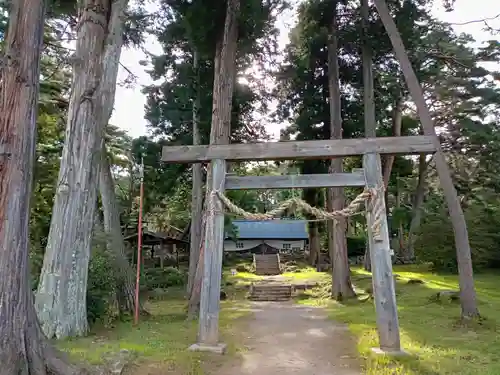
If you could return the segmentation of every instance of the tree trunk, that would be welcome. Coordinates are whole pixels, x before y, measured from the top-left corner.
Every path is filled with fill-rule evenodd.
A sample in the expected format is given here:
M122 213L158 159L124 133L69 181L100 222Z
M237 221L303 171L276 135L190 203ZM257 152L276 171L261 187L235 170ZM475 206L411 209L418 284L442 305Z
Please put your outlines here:
M104 129L103 112L108 77L104 77L104 55L111 9L109 0L86 0L81 3L75 56L73 60L73 78L64 145L47 246L36 299L36 308L44 333L50 338L55 337L60 338L85 335L88 329L86 301L87 282L92 233L96 205L98 180Z
M365 137L368 138L376 137L376 122L373 80L372 59L372 53L368 38L369 14L369 9L368 0L361 0L362 28L362 55L364 98L364 119ZM364 263L364 269L371 272L371 265L369 248L367 240Z
M99 189L103 206L104 222L108 250L112 256L115 273L116 289L116 295L120 315L133 315L135 308L134 275L127 257L127 253L121 229L120 214L115 192L115 187L105 146L103 143L101 157L101 167L99 177ZM128 0L116 0L112 2L111 13L108 28L109 32L107 36L103 65L103 77L100 88L103 115L101 120L103 129L107 126L113 110L119 65L123 43L123 39L125 16ZM140 310L144 312L141 305Z
M340 217L335 220L330 220L327 222L328 228L328 248L330 257L332 264L332 298L339 300L355 296L355 293L351 282L347 248L346 229L346 218ZM337 5L335 5L335 10L332 18L332 22L328 44L328 60L329 74L328 78L329 92L330 126L330 139L342 139L342 124L341 101L340 84L339 80L337 26ZM327 192L327 207L329 211L341 210L345 203L344 188L330 188ZM330 168L332 173L341 173L343 170L343 162L342 158L332 159Z
M419 166L418 181L415 193L412 210L412 215L408 237L408 242L406 248L405 258L409 260L414 260L415 258L414 243L415 245L415 234L418 229L420 225L422 214L421 207L423 203L425 194L426 186L426 176L429 163L426 160L426 155L422 153L419 157Z
M134 276L129 263L121 229L119 211L115 191L115 187L105 146L103 143L101 151L101 165L99 177L99 189L103 206L104 220L104 229L107 236L108 251L112 254L113 264L115 272L117 300L120 314L133 314L135 305L134 290ZM103 129L107 126L113 110L119 65L123 41L125 13L129 0L117 0L112 3L111 16L108 27L109 33L107 37L103 65L103 77L100 87L101 99L103 114L101 119Z
M399 97L396 101L393 111L392 126L393 134L391 135L396 137L401 136L402 122L403 98ZM384 186L387 191L388 187L393 165L395 159L395 155L386 155L385 160L383 172L383 176ZM388 200L386 198L386 203ZM386 211L389 212L389 210Z
M190 250L189 261L188 286L187 285L188 296L190 296L194 280L196 275L196 271L199 259L202 224L203 198L202 166L199 162L192 165L192 187L191 210ZM199 55L197 51L193 51L193 67L195 80L194 84L195 96L193 101L192 116L193 145L200 145L199 116L200 99L199 86Z
M435 156L436 169L443 189L454 231L459 275L461 310L462 318L471 318L478 317L479 313L474 282L470 247L467 227L462 208L445 158L438 138L436 134L432 118L424 98L423 92L406 52L403 42L396 25L391 16L385 0L373 0L393 46L395 54L399 61L408 87L415 104L425 135L433 136L435 145L437 149Z
M398 252L397 256L401 257L405 259L404 253L405 255L405 253L403 237L403 225L402 220L398 220ZM396 209L399 210L401 206L401 194L400 183L399 174L397 177L395 199ZM394 227L394 218L393 216L392 224Z
M4 55L7 63L3 68L0 92L0 137L3 147L0 162L0 316L0 375L45 375L49 373L56 375L76 374L78 370L67 364L51 346L44 336L38 323L33 303L33 295L31 289L29 259L29 221L35 154L37 113L40 69L40 58L44 28L45 1L18 0L11 3L9 18L9 26L4 45Z
M134 275L127 257L126 248L121 229L119 210L115 193L115 188L105 147L103 147L99 182L99 186L103 208L104 220L104 232L106 233L107 247L113 261L113 265L115 273L116 289L116 294L119 311L121 315L133 315L135 308L134 279Z
M311 221L313 222L309 222L309 262L311 266L317 266L319 262L320 254L320 238L319 233L318 222Z
M234 87L236 76L236 58L238 35L238 18L240 11L240 0L229 0L227 4L225 21L224 32L217 44L214 65L214 77L213 96L210 144L229 144L231 128L231 112ZM196 274L188 307L188 316L193 317L198 314L201 294L201 287L203 272L203 260L204 244L202 244ZM207 173L206 196L208 198L211 193L211 168L209 168ZM202 234L204 230L202 225ZM209 200L205 199L205 203Z
M395 159L395 155L387 155L384 157L383 174L383 179L385 191L384 190L386 209L387 213L391 212L390 207L388 185L389 187L390 178L393 164ZM402 121L403 99L404 98L398 97L395 103L392 116L392 129L393 133L392 136L401 136Z

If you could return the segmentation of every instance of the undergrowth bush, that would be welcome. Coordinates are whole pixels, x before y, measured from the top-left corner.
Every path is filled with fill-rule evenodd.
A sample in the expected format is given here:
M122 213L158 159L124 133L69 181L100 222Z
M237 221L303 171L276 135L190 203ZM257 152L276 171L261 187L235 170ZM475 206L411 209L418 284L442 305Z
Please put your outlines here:
M363 256L365 254L366 244L366 239L363 235L359 237L347 237L347 246L348 256L351 257Z
M111 259L107 252L99 250L95 250L92 255L89 264L89 268L87 290L87 312L89 324L92 324L98 321L105 322L112 319L112 310L115 298L115 287L114 272Z
M186 280L186 274L178 269L173 267L167 267L163 268L145 268L142 279L143 279L143 285L147 290L151 290L159 288L166 288L174 286L181 286L185 284Z
M441 210L438 212L428 213L425 218L421 226L419 234L415 244L416 257L420 261L432 263L435 270L453 272L457 272L456 252L453 232L448 212ZM500 226L500 218L498 211L477 204L469 207L464 212L468 227L468 231L473 264L475 270L483 270L489 268L500 268L500 232L498 229Z

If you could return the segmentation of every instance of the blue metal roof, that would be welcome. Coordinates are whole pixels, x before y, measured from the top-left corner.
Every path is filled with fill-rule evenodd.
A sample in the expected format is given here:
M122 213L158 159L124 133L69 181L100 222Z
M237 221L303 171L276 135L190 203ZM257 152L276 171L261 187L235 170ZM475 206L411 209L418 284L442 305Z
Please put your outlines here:
M238 238L243 239L298 239L296 240L308 239L307 225L307 221L303 220L269 220L265 221L249 220L233 220L232 223L237 228Z

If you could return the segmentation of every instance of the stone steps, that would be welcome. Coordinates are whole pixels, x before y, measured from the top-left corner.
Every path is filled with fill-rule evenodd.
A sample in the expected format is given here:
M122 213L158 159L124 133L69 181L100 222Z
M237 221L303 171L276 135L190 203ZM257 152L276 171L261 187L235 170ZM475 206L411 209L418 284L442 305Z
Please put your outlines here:
M258 275L277 275L281 273L280 261L279 254L255 254L254 257L255 273Z
M250 289L249 299L255 301L287 301L291 299L292 295L292 286L289 284L253 284Z

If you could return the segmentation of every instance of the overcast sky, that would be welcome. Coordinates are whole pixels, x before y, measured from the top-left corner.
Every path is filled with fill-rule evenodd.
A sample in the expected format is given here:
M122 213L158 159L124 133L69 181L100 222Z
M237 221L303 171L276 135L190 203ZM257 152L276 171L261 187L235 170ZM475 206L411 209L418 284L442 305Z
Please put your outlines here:
M127 131L133 138L146 134L146 122L144 118L144 106L147 98L141 93L141 88L153 82L138 61L145 59L144 54L140 51L128 49L123 51L121 61L124 66L138 77L137 82L132 88L118 87L116 92L115 107L110 123L118 126ZM445 12L441 6L434 6L433 15L437 18L453 24L456 31L470 33L479 43L494 38L490 33L484 30L485 24L480 22L467 23L471 21L490 18L489 24L500 29L500 2L496 0L456 0L454 12ZM292 17L293 12L287 12L280 15L278 22L280 33L279 43L282 48L287 44L289 31L295 21ZM161 54L161 49L152 36L146 42L145 48L152 53ZM276 137L279 135L280 126L276 124L268 124L268 131ZM128 74L124 68L120 66L119 81L123 81ZM442 0L434 0L440 4Z

